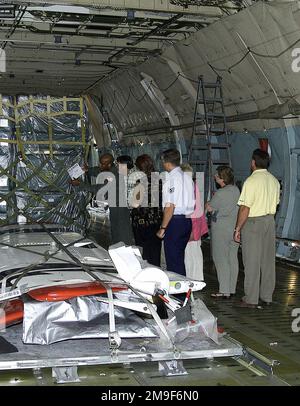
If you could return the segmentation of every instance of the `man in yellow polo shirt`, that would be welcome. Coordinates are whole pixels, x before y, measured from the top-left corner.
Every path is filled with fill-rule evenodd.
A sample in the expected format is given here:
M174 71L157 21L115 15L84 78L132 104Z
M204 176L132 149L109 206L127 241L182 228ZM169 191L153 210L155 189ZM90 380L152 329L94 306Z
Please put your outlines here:
M275 287L275 257L276 253L275 230L275 223L274 216L279 203L280 189L280 185L277 179L267 170L270 160L269 153L258 149L253 152L251 164L252 174L244 183L238 204L240 206L235 231L234 239L238 242L242 241L242 250L245 276L244 283L244 288L245 294L239 307L248 307L253 308L257 307L259 299L268 304L272 303L272 297Z

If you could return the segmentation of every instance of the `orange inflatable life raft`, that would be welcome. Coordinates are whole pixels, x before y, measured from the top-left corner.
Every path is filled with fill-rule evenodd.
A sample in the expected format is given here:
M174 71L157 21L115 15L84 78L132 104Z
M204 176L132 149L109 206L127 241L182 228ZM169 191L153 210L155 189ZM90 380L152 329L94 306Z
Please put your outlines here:
M72 284L62 285L58 285L40 288L29 291L28 294L30 297L38 301L48 301L52 302L61 301L80 296L89 296L99 294L104 294L107 292L105 287L99 282L85 282L83 283ZM113 293L114 292L127 289L127 287L119 286L112 286Z
M105 287L99 282L84 282L82 283L50 286L34 289L27 293L31 298L40 301L47 301L52 302L61 301L80 296L90 296L98 294L104 294L107 292ZM11 299L5 306L3 315L0 314L0 328L6 327L22 322L24 313L24 305L22 299ZM116 285L112 287L113 292L115 292L128 289L127 287Z

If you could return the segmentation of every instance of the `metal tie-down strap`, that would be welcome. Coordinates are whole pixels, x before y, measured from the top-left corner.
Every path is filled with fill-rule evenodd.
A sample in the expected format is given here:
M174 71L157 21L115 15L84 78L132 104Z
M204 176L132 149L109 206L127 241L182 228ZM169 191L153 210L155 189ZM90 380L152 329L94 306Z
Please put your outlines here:
M116 331L115 326L115 316L113 298L112 290L110 286L99 278L99 277L95 275L92 269L88 266L84 264L65 247L47 228L44 224L38 223L46 232L66 254L86 272L93 278L102 284L107 291L108 298L109 302L109 339L112 352L112 356L114 356L116 350L120 347L121 343L121 339Z
M24 251L28 251L40 256L44 259L37 263L34 263L21 269L19 269L15 272L8 275L2 279L1 284L1 294L6 294L6 280L14 276L19 275L16 279L11 288L8 292L12 292L16 288L19 281L25 276L32 271L36 272L35 267L42 264L47 262L50 258L55 258L55 255L61 250L57 250L53 253L50 253L48 250L43 253L39 253L19 247L14 247L4 243L0 243L0 245L4 246L8 246L12 248L19 249ZM0 302L0 310L4 310L4 309L10 298L6 298ZM19 288L19 296L27 291L26 286ZM76 243L81 241L86 238L84 237L68 244L67 247L72 246ZM61 261L70 263L70 261L66 261L60 258L58 259Z
M104 284L107 290L108 301L109 309L109 338L110 348L112 352L112 355L115 356L115 351L120 347L121 343L121 339L116 329L115 317L114 306L113 295L111 287Z
M3 294L7 291L6 287L6 283L8 279L10 279L14 276L19 275L19 276L14 283L10 289L11 292L17 285L20 280L31 271L37 272L35 267L46 263L49 259L53 258L58 260L69 264L71 262L55 256L60 250L60 248L51 254L48 249L43 253L41 253L21 247L15 247L12 245L5 243L0 243L0 246L4 246L32 253L38 256L42 257L41 261L32 264L7 275L1 281L1 294ZM66 246L67 248L75 244L80 242L86 238L83 237L70 243ZM45 272L42 269L41 272Z

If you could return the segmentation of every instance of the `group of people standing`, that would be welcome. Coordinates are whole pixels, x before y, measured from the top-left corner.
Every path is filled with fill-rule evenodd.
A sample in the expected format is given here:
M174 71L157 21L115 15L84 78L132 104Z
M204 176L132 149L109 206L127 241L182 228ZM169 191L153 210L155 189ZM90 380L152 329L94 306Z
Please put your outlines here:
M105 154L100 157L100 166L95 168L86 168L86 172L92 176L98 175L96 184L88 186L94 194L101 192L105 199L110 192L110 187L114 188L116 198L110 208L111 235L113 244L122 241L129 246L133 244L142 247L143 258L155 266L160 266L162 241L163 239L167 270L189 276L194 279L203 280L203 260L201 248L201 237L208 232L204 211L201 204L201 198L197 183L193 180L192 169L189 165L180 165L180 152L174 148L161 153L161 160L165 173L163 179L155 170L153 159L147 154L140 155L135 162L136 169L130 156L122 155L115 160L111 154ZM214 180L220 187L205 206L205 210L211 214L211 240L212 254L219 282L219 291L211 295L216 298L229 298L235 294L239 270L238 249L241 242L245 277L244 286L245 295L240 303L241 307L257 307L259 300L271 304L275 283L275 226L274 217L279 200L280 187L277 179L267 170L270 160L267 152L258 149L253 152L251 163L252 174L244 183L241 193L235 184L233 170L227 166L218 166ZM114 182L100 176L103 172L113 174ZM73 185L87 187L74 180ZM119 200L125 196L125 203Z
M168 149L161 154L161 162L165 172L159 174L156 170L153 159L149 155L144 154L137 157L134 166L132 158L123 154L115 160L111 154L106 153L100 156L100 166L85 169L88 176L97 176L95 185L88 184L77 180L71 181L73 185L89 191L96 195L97 200L106 200L109 204L112 245L121 241L128 245L136 245L142 248L143 259L156 266L161 266L161 252L163 240L167 270L183 275L187 275L197 280L203 280L203 260L201 248L201 235L208 232L205 216L201 203L201 198L199 190L192 177L192 168L188 166L180 166L180 152L175 149ZM113 201L109 202L109 196L114 196Z
M219 292L213 293L213 297L229 298L235 294L239 269L238 256L237 258L239 244L242 243L242 255L244 267L244 290L245 294L238 306L250 308L255 308L261 302L267 304L271 304L275 285L275 249L276 245L275 234L275 222L274 218L280 198L280 185L277 179L267 170L270 162L269 154L265 151L258 149L253 152L251 162L252 175L245 180L241 193L234 183L234 178L232 169L228 167L218 167L215 179L220 188L206 205L207 211L212 213L211 231L213 260L216 268L219 282Z

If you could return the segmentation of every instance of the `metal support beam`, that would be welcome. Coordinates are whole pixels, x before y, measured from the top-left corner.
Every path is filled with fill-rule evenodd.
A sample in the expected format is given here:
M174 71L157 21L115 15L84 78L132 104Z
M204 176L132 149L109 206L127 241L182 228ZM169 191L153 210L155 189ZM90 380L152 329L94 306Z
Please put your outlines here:
M125 20L127 16L127 10L123 9L94 9L80 7L51 5L53 6L29 6L22 20L22 22L33 24L32 15L38 12L50 13L55 14L59 13L61 17L60 23L70 22L70 19L64 20L64 15L67 14L71 16L74 15L91 16L112 17L119 17ZM155 11L150 12L145 10L139 11L136 10L134 15L136 19L147 19L157 21L166 21L174 14L164 13L155 13ZM185 21L191 23L206 23L215 21L219 19L222 15L213 16L202 14L193 14L193 15L181 13L183 15L181 21ZM41 20L42 21L34 21L34 24L38 24L47 23ZM92 22L88 26L96 26L100 23ZM78 22L75 18L73 23L77 24ZM10 20L6 20L7 24Z
M219 7L209 6L190 6L186 8L182 6L172 5L169 0L47 0L47 4L63 5L68 6L80 6L90 8L106 9L127 10L145 11L174 14L181 13L189 15L199 15L210 17L221 17L223 13ZM26 0L27 5L44 5L45 2L37 0ZM15 0L14 4L24 4L24 0ZM12 3L8 0L4 0L3 3Z
M182 14L179 14L172 17L172 18L162 24L163 25L158 26L154 29L147 33L146 33L140 38L132 42L129 42L128 45L134 46L145 40L151 36L155 35L163 31L173 24L175 22L182 17Z
M62 35L62 43L55 43L54 36L53 34L48 34L34 33L26 31L27 32L15 32L8 40L3 34L1 39L0 37L0 42L24 43L25 44L44 44L54 46L58 48L65 47L66 51L68 48L66 47L79 46L107 47L119 48L130 48L130 45L128 45L128 39L116 38L104 36L93 37L83 36L68 34ZM147 44L147 50L151 51L157 49L157 43L155 42L151 44L151 42ZM135 49L132 45L133 50Z

